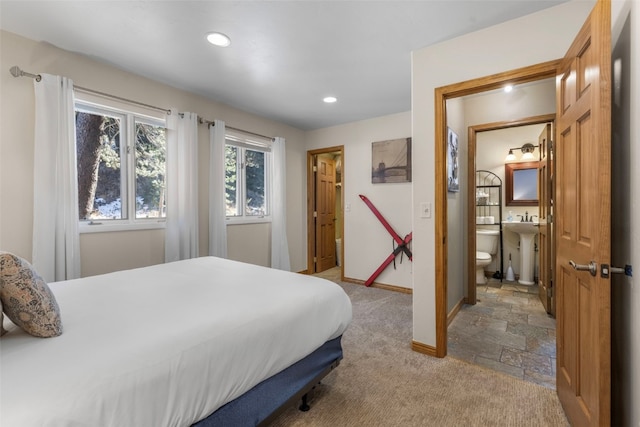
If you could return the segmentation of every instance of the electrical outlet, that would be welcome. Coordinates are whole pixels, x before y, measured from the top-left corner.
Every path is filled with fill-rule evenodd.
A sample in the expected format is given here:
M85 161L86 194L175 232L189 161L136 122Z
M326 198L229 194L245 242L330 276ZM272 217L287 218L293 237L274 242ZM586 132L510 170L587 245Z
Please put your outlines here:
M422 202L421 204L420 202L420 217L423 218L431 218L432 212L431 203L426 202Z

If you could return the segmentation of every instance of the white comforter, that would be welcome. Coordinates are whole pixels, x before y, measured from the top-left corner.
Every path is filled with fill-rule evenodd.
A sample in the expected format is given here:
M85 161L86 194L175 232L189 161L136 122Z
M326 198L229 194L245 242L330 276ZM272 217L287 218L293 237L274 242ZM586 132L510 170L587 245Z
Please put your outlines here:
M0 426L7 427L52 426L187 426L205 417L265 379L303 358L325 342L342 334L351 320L350 299L337 284L322 279L211 257L196 259L50 284L60 307L64 330L62 336L46 339L32 337L9 325L11 333L0 339Z

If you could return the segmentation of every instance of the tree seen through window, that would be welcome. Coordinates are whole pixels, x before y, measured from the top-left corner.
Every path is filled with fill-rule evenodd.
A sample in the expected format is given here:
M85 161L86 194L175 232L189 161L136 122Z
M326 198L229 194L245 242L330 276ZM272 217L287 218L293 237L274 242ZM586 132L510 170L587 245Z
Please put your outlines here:
M112 114L94 109L99 111L85 111L79 108L76 112L76 134L79 220L98 220L138 218L157 218L166 216L165 179L166 136L164 127L136 117L130 114ZM131 121L135 124L131 127L126 126L126 121ZM127 128L132 128L133 135L127 135ZM133 188L132 195L127 189Z

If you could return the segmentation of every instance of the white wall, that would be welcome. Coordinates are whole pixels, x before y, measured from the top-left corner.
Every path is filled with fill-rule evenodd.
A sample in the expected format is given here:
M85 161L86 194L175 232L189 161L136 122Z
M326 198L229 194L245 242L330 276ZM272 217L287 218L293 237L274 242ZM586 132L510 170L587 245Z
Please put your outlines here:
M464 101L460 98L447 100L446 106L447 114L447 125L458 137L458 162L459 192L447 192L448 220L447 236L449 244L448 249L448 261L452 268L448 268L447 287L447 311L448 313L465 297L467 278L468 274L474 274L474 272L468 272L466 267L467 259L467 209L466 204L468 188L467 182L468 178L467 168L468 148L468 134L465 122Z
M464 97L465 103L465 116L467 126L477 125L496 122L515 120L538 115L551 114L555 112L555 79L551 78L515 86L511 92L507 93L501 90L485 92Z
M640 3L634 0L612 2L612 62L613 66L612 139L612 246L611 263L617 266L633 265L637 272L640 265L640 228L636 225L640 206L640 125L637 118L640 114L640 91L638 86L640 46ZM612 323L612 350L611 354L612 372L612 425L640 427L640 357L640 287L636 278L615 274L612 278L612 299L611 303Z
M412 121L414 144L414 163L422 166L414 172L414 181L421 184L413 186L414 269L413 304L413 337L415 341L435 347L436 328L435 315L435 222L433 217L429 219L419 218L419 207L421 202L435 203L435 184L434 137L435 133L434 90L439 87L559 58L563 56L592 7L592 2L574 1L470 34L413 52L412 57Z
M31 260L33 203L33 146L34 112L33 80L29 78L13 78L7 70L14 64L29 72L56 74L71 78L76 85L165 108L175 107L182 111L192 111L209 120L222 119L230 126L270 136L281 136L286 139L287 175L287 228L292 270L306 270L306 240L304 197L305 180L304 167L305 159L304 132L279 123L267 120L127 72L89 58L59 49L44 42L40 43L4 31L0 33L0 84L2 89L0 122L0 204L0 248ZM124 268L131 268L164 262L164 233L156 231L138 231L131 233L103 233L81 236L82 274L86 276ZM236 259L268 265L270 226L261 224L243 233L238 225L229 234L229 254ZM208 164L209 152L207 127L202 125L199 134L199 190L200 254L208 254Z
M306 132L307 150L311 150L343 145L344 149L342 180L342 191L344 195L344 234L343 238L344 252L343 257L345 277L365 281L392 252L392 238L360 198L359 194L365 195L376 207L399 235L403 237L411 231L411 183L371 184L372 142L411 137L411 112L397 114ZM377 277L376 282L402 287L412 288L412 264L405 256L401 265L398 255L395 271L391 265ZM421 164L413 160L413 171L422 168Z

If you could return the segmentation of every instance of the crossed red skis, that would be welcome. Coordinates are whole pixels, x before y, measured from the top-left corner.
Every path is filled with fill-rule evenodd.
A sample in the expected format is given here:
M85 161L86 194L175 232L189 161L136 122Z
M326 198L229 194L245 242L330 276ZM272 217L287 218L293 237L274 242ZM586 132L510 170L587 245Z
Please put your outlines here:
M404 239L397 234L378 210L365 195L358 195L363 201L372 211L377 218L393 238L398 245L393 251L370 277L365 283L367 287L371 285L377 277L390 263L394 261L396 256L402 252L404 252L411 261L412 259L412 254L408 246L412 239L412 232L405 236Z

